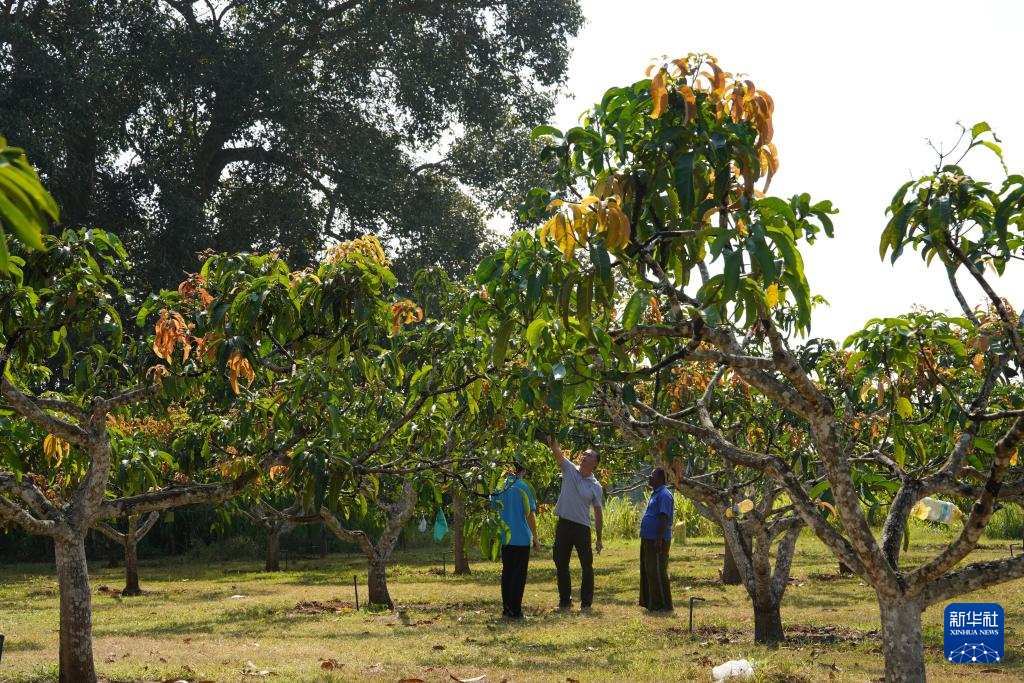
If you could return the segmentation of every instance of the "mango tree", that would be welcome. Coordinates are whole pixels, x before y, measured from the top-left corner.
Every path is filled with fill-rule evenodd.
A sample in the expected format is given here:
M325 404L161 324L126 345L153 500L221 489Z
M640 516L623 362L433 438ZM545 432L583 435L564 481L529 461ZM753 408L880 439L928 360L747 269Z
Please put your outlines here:
M1014 370L1021 357L1017 319L994 293L990 297L997 321L972 383L968 358L937 329L926 342L949 347L931 355L947 373L964 376L963 394L943 390L934 401L960 407L949 449L902 462L891 439L863 445L837 396L864 386L828 387L791 346L790 337L809 328L812 300L799 245L832 233L831 205L799 194L788 200L763 195L778 166L771 125L772 99L750 81L730 76L711 57L694 55L652 68L651 78L609 91L578 127L564 133L548 128L537 132L551 137L547 155L559 164L561 185L533 193L533 213L553 212L537 233L515 234L508 250L482 262L477 279L485 286L496 355L502 355L514 329L520 330L533 360L522 398L526 404L540 400L563 413L604 385L628 406L627 420L661 426L702 440L726 463L770 476L803 521L837 557L877 591L881 615L887 681L924 680L921 610L928 604L1024 575L1024 557L953 568L972 551L996 503L1019 494L1020 483L1003 485L1012 455L1024 433L1022 417L1012 404L987 411L999 373ZM944 255L981 284L985 279L977 262L1005 265L1020 252L1020 176L1011 176L1000 192L987 191L954 168L914 185L911 200L899 194L882 244L898 250L909 243ZM632 372L653 373L663 388L675 369L706 361L729 368L758 397L791 414L826 479L822 482L772 451L740 443L711 419L721 377L691 404L668 412L649 396L639 396ZM901 568L896 551L911 508L923 496L936 493L965 494L976 501L964 533L922 568ZM891 492L881 541L874 537L862 499L864 479L889 479ZM976 447L977 464L968 468L964 456L980 436L979 428L1005 420L989 454ZM920 419L906 396L882 403L891 424ZM819 502L828 491L839 519L833 525L822 514ZM974 127L971 144L991 144L984 128ZM660 321L643 321L646 309L657 309ZM867 363L865 372L883 372Z
M219 277L210 292L194 277L176 291L147 300L137 322L144 326L150 313L158 313L154 337L125 330L119 313L134 305L117 280L128 257L116 237L95 229L42 238L45 249L28 252L20 242L13 242L7 276L0 281L0 392L5 413L5 433L23 435L37 450L7 448L0 478L0 520L54 540L60 599L60 681L96 681L92 650L91 602L84 541L88 530L108 519L133 517L185 504L218 502L232 497L301 450L304 432L301 418L268 371L257 373L247 359L264 360L251 350L276 349L282 333L278 327L244 339L206 331L212 319L220 329L245 328L253 305L272 297L285 297L298 315L316 319L293 327L290 342L304 335L289 353L297 364L299 350L315 355L359 346L368 320L379 313L388 319L388 304L380 298L383 273L359 263L357 257L323 265L314 272L292 275L277 257L244 256L213 258L203 271ZM190 418L164 449L147 452L147 468L166 467L173 484L122 496L110 485L125 437L118 420L170 409L185 410ZM185 312L157 308L169 298ZM284 271L284 289L274 289L281 279L267 276ZM14 214L4 204L5 220Z
M285 338L254 362L279 376L280 391L292 398L286 402L301 418L309 434L304 451L295 455L283 472L282 481L302 491L302 509L317 512L325 527L342 540L357 545L367 557L370 602L393 606L385 571L401 531L416 509L417 501L433 501L440 495L438 474L462 458L455 453L470 449L478 432L470 428L482 402L479 376L474 369L486 342L441 318L425 317L423 305L405 298L384 309L385 323L365 327L365 342L338 355L337 350L298 364L280 350L289 347ZM339 247L332 259L355 257L364 268L384 268L384 256L377 242L362 241ZM265 303L252 328L274 328L281 315ZM280 329L301 339L304 333L286 320ZM352 527L367 520L376 525L379 535Z

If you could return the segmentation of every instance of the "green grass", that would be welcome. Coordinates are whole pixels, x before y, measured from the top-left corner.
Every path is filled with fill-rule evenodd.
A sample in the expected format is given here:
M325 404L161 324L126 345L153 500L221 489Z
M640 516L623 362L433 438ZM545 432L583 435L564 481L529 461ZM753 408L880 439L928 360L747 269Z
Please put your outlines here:
M499 564L475 561L471 577L440 576L441 548L396 553L389 584L400 609L390 614L349 611L303 614L294 609L299 602L336 600L341 607L352 603L352 576L357 575L365 597L365 567L358 556L332 556L323 561L302 560L279 574L261 574L258 561L216 564L142 563L144 597L117 599L100 587L120 588L123 577L119 570L93 570L95 657L101 675L112 681L394 681L406 677L438 682L487 674L486 683L536 681L710 681L710 667L728 659L747 658L755 662L758 681L875 681L883 674L874 593L856 578L837 578L836 561L806 532L798 547L792 581L784 602L783 619L790 640L776 649L753 645L750 604L742 588L720 586L721 546L718 539L694 539L672 548L671 573L677 610L671 616L649 616L636 606L638 544L630 541L614 541L596 561L597 594L592 614L551 612L557 597L549 552L532 560L525 602L530 619L521 623L500 620ZM55 680L58 617L56 585L50 565L0 565L0 631L7 635L0 680L20 683ZM1024 679L1024 582L1017 581L959 599L1000 602L1007 612L1007 659L979 678L978 668L942 661L942 604L930 608L923 617L930 681ZM922 526L914 530L909 562L916 563L935 551L945 536ZM973 559L1005 557L1008 542L988 540ZM688 635L685 602L691 594L707 598L695 611L696 634ZM271 677L244 675L249 670L274 672ZM332 659L339 665L329 671L320 665Z

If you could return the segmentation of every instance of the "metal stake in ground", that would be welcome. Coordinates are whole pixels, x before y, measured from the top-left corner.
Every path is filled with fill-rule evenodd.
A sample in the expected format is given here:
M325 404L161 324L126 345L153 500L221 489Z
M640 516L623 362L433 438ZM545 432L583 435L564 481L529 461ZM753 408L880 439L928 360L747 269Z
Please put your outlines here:
M353 584L355 599L355 608L357 612L359 608L359 600L357 580L357 575L353 575Z
M693 610L695 602L702 602L706 600L701 597L691 596L689 599L689 633L692 634L693 630Z

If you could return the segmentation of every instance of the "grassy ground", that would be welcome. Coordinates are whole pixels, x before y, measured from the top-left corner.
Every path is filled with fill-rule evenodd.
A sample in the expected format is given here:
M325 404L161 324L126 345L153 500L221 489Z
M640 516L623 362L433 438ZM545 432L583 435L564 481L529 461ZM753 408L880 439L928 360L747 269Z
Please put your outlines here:
M469 578L440 574L441 550L398 552L389 579L398 611L378 614L351 610L353 574L365 585L364 566L357 556L333 556L324 561L302 560L277 575L254 572L258 563L232 563L203 566L165 563L141 565L144 596L124 600L110 594L124 579L118 570L99 569L93 572L95 654L100 673L113 681L394 681L407 678L441 682L484 675L487 683L530 681L711 681L710 667L729 659L748 658L755 662L758 681L877 681L882 674L875 595L856 578L837 578L836 562L806 533L800 542L782 616L790 641L776 649L753 645L750 603L741 587L722 587L716 578L721 562L720 541L700 538L672 548L671 572L677 609L671 616L647 616L637 606L637 542L612 542L596 560L597 594L593 612L560 614L549 609L558 601L549 553L533 559L525 602L530 619L520 623L501 620L497 564L476 562ZM7 635L0 680L21 683L54 680L58 622L56 585L50 565L0 565L0 631ZM942 659L942 604L929 609L923 617L930 681L1024 680L1024 580L963 597L962 601L997 601L1006 609L1006 659L997 665L952 665ZM916 529L910 559L919 561L943 539L934 533ZM987 541L976 560L1007 556L1007 541ZM695 634L687 634L686 598L693 594L707 599L695 609Z

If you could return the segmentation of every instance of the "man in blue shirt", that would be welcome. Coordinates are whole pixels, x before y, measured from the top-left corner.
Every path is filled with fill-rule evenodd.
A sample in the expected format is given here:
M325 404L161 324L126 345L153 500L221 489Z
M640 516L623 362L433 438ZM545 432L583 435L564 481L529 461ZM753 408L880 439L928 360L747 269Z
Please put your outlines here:
M668 573L668 561L674 511L674 502L672 493L667 489L665 471L661 468L655 468L650 475L649 484L653 491L640 524L641 549L640 556L640 593L639 604L651 611L669 611L673 610Z
M532 491L522 478L526 475L526 468L517 462L513 473L491 496L491 506L499 509L501 518L507 528L503 530L501 557L502 561L501 588L503 608L502 615L511 618L522 618L522 600L525 588L531 546L539 548L535 520L536 502Z

